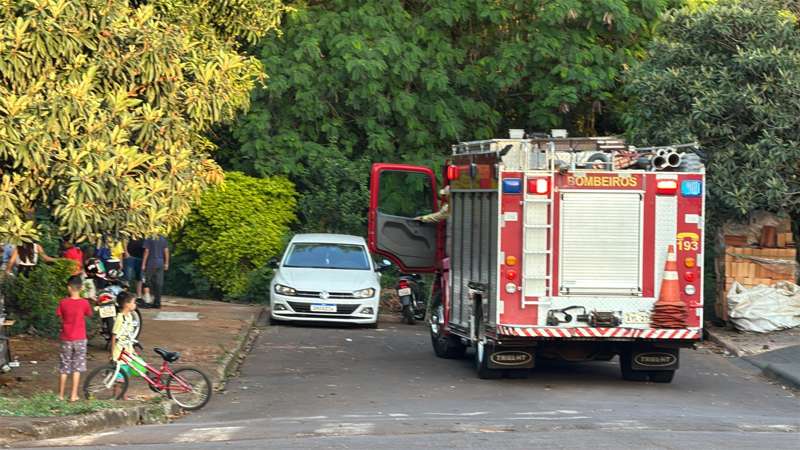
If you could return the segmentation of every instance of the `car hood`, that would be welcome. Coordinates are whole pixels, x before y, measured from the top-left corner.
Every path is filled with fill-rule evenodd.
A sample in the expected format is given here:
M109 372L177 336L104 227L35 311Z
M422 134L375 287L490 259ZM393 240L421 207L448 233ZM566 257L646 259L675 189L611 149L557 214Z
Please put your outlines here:
M370 270L351 270L304 268L292 268L282 267L276 275L275 282L291 287L297 290L307 291L349 292L371 287L375 288L379 284L377 274Z

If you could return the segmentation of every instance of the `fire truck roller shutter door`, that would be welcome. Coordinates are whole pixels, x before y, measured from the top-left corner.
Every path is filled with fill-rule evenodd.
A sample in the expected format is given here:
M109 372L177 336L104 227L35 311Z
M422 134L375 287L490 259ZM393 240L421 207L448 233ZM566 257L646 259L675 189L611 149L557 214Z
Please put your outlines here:
M562 295L601 294L641 295L642 233L642 211L643 195L637 192L624 191L614 192L583 191L562 193L561 204L561 258L560 283Z

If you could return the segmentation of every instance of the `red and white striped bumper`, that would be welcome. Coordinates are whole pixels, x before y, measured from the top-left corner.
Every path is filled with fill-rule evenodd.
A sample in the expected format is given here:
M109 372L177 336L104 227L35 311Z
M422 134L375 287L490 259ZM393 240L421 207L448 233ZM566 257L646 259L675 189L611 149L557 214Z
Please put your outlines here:
M499 325L497 328L498 334L510 336L525 337L570 338L611 338L668 339L699 340L702 336L702 331L698 329L641 329L616 327L612 328L600 328L580 327L568 328L546 327L520 327Z

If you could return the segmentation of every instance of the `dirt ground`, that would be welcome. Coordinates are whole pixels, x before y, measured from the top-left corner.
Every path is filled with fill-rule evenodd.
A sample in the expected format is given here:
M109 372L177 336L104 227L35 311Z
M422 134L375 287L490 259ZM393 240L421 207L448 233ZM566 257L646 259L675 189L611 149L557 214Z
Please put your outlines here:
M199 320L155 320L159 310L142 309L143 327L139 340L144 349L141 354L152 366L160 366L162 360L152 351L153 347L162 347L170 351L181 352L180 360L173 366L190 365L201 369L218 382L217 366L234 345L240 334L262 310L262 306L240 305L220 302L164 297L161 312L197 312ZM0 396L25 396L35 393L57 390L58 372L58 340L25 335L11 337L10 344L12 358L19 360L20 366L5 374L0 374ZM108 362L110 357L103 338L98 336L89 341L88 370ZM150 391L142 380L133 378L129 395L133 399L145 399L157 395Z

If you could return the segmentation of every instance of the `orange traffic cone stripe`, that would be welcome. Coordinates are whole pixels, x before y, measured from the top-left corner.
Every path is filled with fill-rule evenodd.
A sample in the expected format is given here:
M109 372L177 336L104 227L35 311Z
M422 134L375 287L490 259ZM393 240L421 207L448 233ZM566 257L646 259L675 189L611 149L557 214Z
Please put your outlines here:
M667 259L665 265L659 297L658 301L655 303L651 317L651 326L655 328L685 328L688 315L688 310L685 303L681 301L679 279L677 269L677 258L674 245L669 245Z

